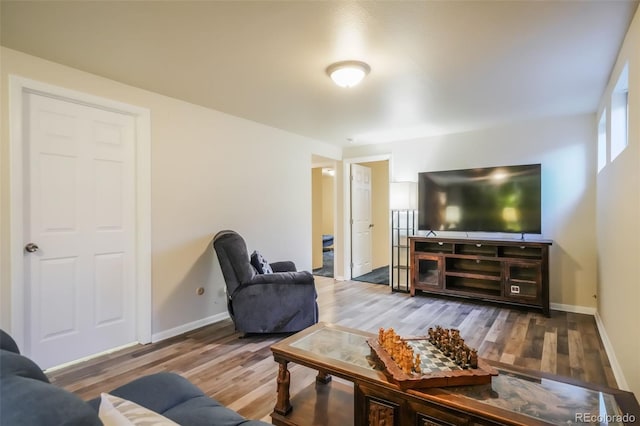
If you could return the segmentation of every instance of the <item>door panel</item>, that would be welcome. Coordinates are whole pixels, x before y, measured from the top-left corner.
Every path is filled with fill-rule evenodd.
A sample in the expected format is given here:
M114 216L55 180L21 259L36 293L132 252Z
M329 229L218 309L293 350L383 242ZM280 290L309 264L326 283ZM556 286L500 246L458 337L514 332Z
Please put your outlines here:
M108 324L113 322L126 320L125 312L126 308L125 301L126 290L122 285L126 281L124 275L125 270L124 263L124 259L121 253L114 254L105 254L95 256L95 266L96 304L95 317L97 326Z
M371 246L372 242L371 227L373 226L371 216L371 168L355 164L352 164L351 169L352 176L351 185L351 195L352 203L351 207L352 223L352 277L357 277L372 271L372 250Z
M135 241L134 120L131 116L29 93L25 103L28 109L28 121L25 126L28 149L26 173L25 237L40 247L35 253L25 253L27 352L41 367L46 368L94 354L135 341L135 284L133 275Z
M35 293L40 295L37 315L47 319L47 321L41 321L41 339L45 340L72 333L78 333L79 325L77 321L76 299L77 289L77 258L57 258L40 262L38 287Z

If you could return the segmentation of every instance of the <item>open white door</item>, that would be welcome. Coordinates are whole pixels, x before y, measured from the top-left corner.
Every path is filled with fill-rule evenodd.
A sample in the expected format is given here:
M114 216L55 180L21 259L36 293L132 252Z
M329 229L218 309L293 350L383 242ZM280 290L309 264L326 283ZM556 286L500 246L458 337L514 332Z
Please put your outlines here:
M372 230L373 224L371 219L372 215L371 194L371 168L355 164L351 164L351 217L352 277L357 277L363 275L372 271Z
M36 94L28 94L25 98L25 133L28 149L26 153L24 223L26 244L24 253L25 277L25 309L26 353L44 369L136 341L135 218L135 119L131 116Z

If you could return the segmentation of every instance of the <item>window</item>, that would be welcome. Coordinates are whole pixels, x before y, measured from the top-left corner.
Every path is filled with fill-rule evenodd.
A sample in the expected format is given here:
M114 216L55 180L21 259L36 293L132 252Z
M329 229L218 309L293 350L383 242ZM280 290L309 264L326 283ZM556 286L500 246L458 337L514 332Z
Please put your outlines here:
M625 149L628 144L628 62L621 72L615 87L611 96L611 162Z
M604 109L601 115L598 125L597 155L597 171L599 172L605 167L607 159L607 118L607 109Z

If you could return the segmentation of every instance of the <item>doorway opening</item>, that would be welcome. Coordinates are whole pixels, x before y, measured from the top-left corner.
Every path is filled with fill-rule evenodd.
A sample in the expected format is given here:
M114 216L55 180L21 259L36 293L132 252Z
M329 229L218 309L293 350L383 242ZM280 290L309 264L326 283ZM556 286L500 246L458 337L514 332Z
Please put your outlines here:
M323 157L313 156L312 161L312 274L327 277L335 278L335 264L334 260L336 243L335 239L336 217L336 161Z
M351 167L351 195L350 212L351 234L351 280L378 284L389 285L390 234L389 229L390 218L389 205L389 163L388 159L379 160L354 162Z

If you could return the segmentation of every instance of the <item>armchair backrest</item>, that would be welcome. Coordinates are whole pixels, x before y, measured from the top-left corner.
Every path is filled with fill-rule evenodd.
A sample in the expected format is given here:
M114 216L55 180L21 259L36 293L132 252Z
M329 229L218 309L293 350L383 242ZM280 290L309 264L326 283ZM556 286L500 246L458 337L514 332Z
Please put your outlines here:
M227 297L230 297L241 284L250 281L256 273L250 262L250 258L245 241L239 234L234 231L228 230L217 232L214 238L213 245L218 258L225 281L227 289Z

